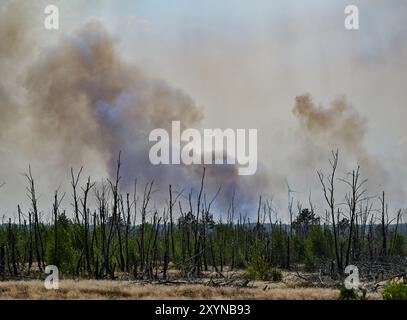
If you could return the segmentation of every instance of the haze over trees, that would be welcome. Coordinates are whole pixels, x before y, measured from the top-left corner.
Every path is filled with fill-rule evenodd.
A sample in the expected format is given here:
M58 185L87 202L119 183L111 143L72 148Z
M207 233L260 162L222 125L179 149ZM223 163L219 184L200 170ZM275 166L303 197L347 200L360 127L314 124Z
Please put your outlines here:
M406 252L405 231L402 222L403 211L399 210L395 218L390 220L385 192L374 198L367 195L365 185L367 180L361 177L359 166L344 178L337 178L338 151L332 153L329 172L317 172L327 208L316 211L311 200L305 205L290 198L288 208L291 222L283 224L281 217L284 213L276 212L270 199L259 197L254 220L236 210L236 200L234 195L223 215L227 219L215 218L216 214L212 209L220 190L212 198L208 198L205 189L206 168L203 168L197 193L190 192L183 195L188 201L181 201L181 193L175 193L169 184L167 204L161 208L153 207L154 181L143 186L142 196L138 197L136 180L133 194L121 192L120 155L117 164L115 178L98 186L89 176L81 186L82 168L78 172L71 168L71 208L61 209L61 201L66 195L57 190L54 194L51 222L45 222L41 215L34 177L30 168L27 174L27 195L32 203L30 209L24 213L18 205L18 219L3 221L0 230L0 279L16 279L30 277L44 277L45 265L57 265L63 277L74 277L104 279L128 278L133 279L155 279L168 280L174 277L187 279L198 278L210 273L222 278L227 271L245 270L240 277L249 280L281 280L281 269L296 271L303 270L320 273L333 279L344 278L344 268L350 264L357 265L365 277L373 279L403 275L405 267L403 263ZM335 188L340 183L347 185L346 195L336 195ZM95 201L96 207L88 205Z

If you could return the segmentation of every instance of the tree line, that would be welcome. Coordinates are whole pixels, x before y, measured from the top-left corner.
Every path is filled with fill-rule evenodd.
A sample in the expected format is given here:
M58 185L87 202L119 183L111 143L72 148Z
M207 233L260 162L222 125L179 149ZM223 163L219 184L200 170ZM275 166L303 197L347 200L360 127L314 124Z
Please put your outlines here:
M0 230L0 279L40 277L47 265L56 265L63 276L102 279L130 278L135 279L168 279L177 275L184 278L200 277L209 272L222 276L229 270L246 270L245 274L251 278L268 280L276 269L296 270L301 269L313 271L322 269L333 277L343 276L345 266L361 262L388 261L394 257L403 257L406 252L405 235L401 227L403 210L399 210L395 218L390 220L385 192L380 195L378 208L373 207L373 200L366 195L365 185L367 180L362 180L359 167L350 173L345 180L336 178L338 155L337 150L330 161L330 172L318 174L327 208L324 212L317 212L310 198L307 208L298 202L294 209L294 198L289 199L288 210L290 219L289 223L283 223L272 204L272 200L259 198L254 221L236 210L236 203L234 195L225 211L226 219L215 219L212 207L220 190L209 200L204 190L205 168L203 170L198 192L194 195L191 191L187 196L187 201L181 201L181 193L176 193L168 185L168 202L160 211L151 207L154 182L148 183L144 188L141 197L137 197L137 180L134 185L134 194L120 192L120 154L114 179L97 186L89 176L81 186L82 167L77 173L71 168L71 179L72 209L68 212L60 207L65 195L55 190L52 208L52 222L43 221L38 206L35 182L30 168L26 176L30 209L25 213L17 206L18 219L3 221ZM343 202L336 201L335 188L338 182L344 182L348 189ZM93 208L89 205L93 200L96 204Z

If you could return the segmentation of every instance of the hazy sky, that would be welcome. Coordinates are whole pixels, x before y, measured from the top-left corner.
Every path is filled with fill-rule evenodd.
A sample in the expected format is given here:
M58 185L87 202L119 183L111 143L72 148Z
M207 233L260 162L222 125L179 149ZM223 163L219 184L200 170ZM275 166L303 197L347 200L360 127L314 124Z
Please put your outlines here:
M90 19L99 18L117 42L118 51L129 63L138 67L151 78L163 79L175 88L181 88L203 111L202 128L257 128L259 137L258 159L262 166L257 175L270 177L270 189L263 192L268 196L274 196L277 207L286 208L286 180L300 193L296 197L305 201L311 189L318 199L320 191L315 170L325 167L335 139L327 141L325 147L323 139L310 146L298 119L293 113L296 95L310 94L316 106L321 105L325 108L342 96L363 121L365 134L361 139L361 145L389 178L383 182L378 174L371 193L383 188L393 191L395 206L405 206L405 185L407 157L406 101L407 59L406 33L407 27L407 2L402 0L326 1L318 0L244 1L223 0L170 1L154 0L90 0L50 1L46 0L30 5L30 21L34 35L32 60L79 28ZM42 26L43 8L52 2L60 7L60 31L45 31ZM358 5L360 12L360 30L350 32L344 28L344 8L349 4ZM0 201L6 204L8 214L13 211L10 204L16 201L10 194L24 197L24 189L6 180L6 186L0 191ZM24 159L18 159L4 175L9 178L14 174L20 177L25 168ZM360 160L356 155L343 155L344 163L341 174L356 166ZM59 187L53 182L44 182L44 190ZM10 1L1 0L0 9ZM47 171L38 164L38 172ZM10 150L2 149L11 159Z

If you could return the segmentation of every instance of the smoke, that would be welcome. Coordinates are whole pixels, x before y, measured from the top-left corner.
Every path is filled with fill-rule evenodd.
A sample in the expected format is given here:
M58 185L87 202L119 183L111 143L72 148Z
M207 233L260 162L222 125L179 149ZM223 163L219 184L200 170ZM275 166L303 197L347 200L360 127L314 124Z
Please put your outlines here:
M359 115L356 110L349 105L345 98L339 98L333 101L329 108L319 107L315 106L310 95L296 96L296 103L293 111L299 120L303 128L315 139L322 139L330 143L334 142L344 148L346 152L358 153L365 152L362 144L366 130L365 125L366 120Z
M83 162L88 151L93 149L110 168L121 149L132 162L139 162L141 157L145 158L142 142L149 130L158 127L167 127L172 119L180 119L185 125L196 126L202 116L190 97L179 90L174 89L163 81L149 79L138 69L125 63L116 50L115 42L103 28L100 22L94 21L87 24L75 34L66 38L55 48L48 52L34 65L28 70L25 85L28 92L30 115L33 120L33 141L42 141L46 136L48 144L34 144L36 148L53 146L53 152L61 155L55 159L61 167Z
M14 86L13 80L18 77L20 66L20 61L30 46L30 34L29 21L25 17L26 4L22 2L11 2L8 6L3 8L0 12L0 72L2 75L0 79L0 106L1 110L0 125L0 138L7 134L11 135L10 131L16 125L15 121L20 118L19 111L17 108L17 102L15 97L19 96L20 90Z
M341 153L355 156L357 161L369 162L370 160L363 144L366 131L366 120L348 103L344 97L338 98L332 102L329 107L317 106L314 103L310 95L302 95L296 97L293 112L299 122L299 136L307 142L302 144L307 147L308 152L305 153L311 163L319 159L321 156L326 157L327 150L341 149Z
M69 191L69 168L84 166L84 173L96 179L114 175L118 153L122 151L122 191L130 191L136 177L142 190L146 182L154 180L155 189L166 199L170 182L176 191L184 190L184 194L199 187L203 168L199 166L170 165L152 166L148 159L148 135L152 129L159 128L170 130L171 121L179 120L183 128L201 128L204 122L220 124L235 123L240 127L249 123L259 128L259 156L266 168L259 163L256 175L248 177L238 176L235 165L207 166L205 185L208 200L222 186L218 201L225 203L236 193L236 198L249 205L256 201L259 194L276 193L275 201L280 207L283 215L286 207L287 181L299 192L295 196L307 202L308 190L321 190L315 172L326 165L330 150L340 149L340 173L342 176L360 164L363 176L369 178L369 186L378 186L402 200L405 194L401 185L400 172L404 172L388 153L382 157L372 153L370 125L374 119L386 116L377 108L393 91L380 92L381 85L373 82L376 94L364 99L363 87L348 87L341 68L329 71L319 58L304 67L302 54L289 57L281 68L281 55L291 52L298 52L297 44L293 48L292 38L282 37L276 45L268 46L269 33L237 51L228 32L221 44L213 40L210 33L205 43L191 47L185 39L174 44L174 50L159 41L168 34L159 29L161 36L156 40L145 37L126 38L136 46L131 54L147 63L135 66L123 57L118 40L107 32L100 21L92 20L71 34L57 33L59 40L53 44L47 31L36 32L34 26L42 26L42 21L34 21L26 1L12 1L0 9L0 158L0 183L7 182L0 194L2 207L13 208L24 195L24 179L20 174L31 164L39 190L46 190L41 199L42 204L52 201L50 192L62 184L63 190ZM308 95L296 97L293 113L297 121L293 136L289 126L292 114L275 108L292 104L292 96L304 90L309 90L319 96L331 95L333 90L348 93L357 104L358 110L368 110L370 124L345 98L339 98L326 106L317 106ZM150 74L160 74L163 78L180 83L208 106L206 111L184 91L161 79L152 78ZM340 86L333 89L319 80L325 72L332 72ZM301 43L302 47L325 53L310 41ZM328 57L345 64L347 55L333 55L331 50ZM304 30L291 25L292 31L303 34ZM216 54L211 53L219 44L222 49ZM243 76L236 78L236 65ZM368 78L357 82L371 85ZM150 40L160 42L149 47ZM171 51L167 56L162 53L163 49ZM366 72L376 68L370 65ZM152 58L145 59L144 54Z
M11 86L0 81L0 108L2 125L0 129L0 140L4 150L27 163L17 170L23 171L28 164L34 161L53 182L63 180L70 167L89 167L98 174L105 172L110 176L115 175L117 157L122 150L122 189L130 191L136 177L141 184L154 180L155 187L166 197L169 183L175 184L177 190L198 188L203 170L202 166L154 166L150 164L148 136L151 130L158 128L170 129L171 121L180 121L182 128L200 128L203 117L202 109L195 104L194 100L180 89L175 88L163 80L150 78L141 69L126 62L117 50L117 40L110 36L100 21L92 20L71 35L65 36L53 47L42 49L38 57L26 65L21 76L10 77ZM30 60L30 51L26 49L28 39L26 26L15 21L25 20L21 9L15 10L15 2L3 13L8 19L1 18L0 57L19 57L6 63L19 65L25 59ZM262 185L257 178L255 184L238 176L236 167L228 165L216 166L211 164L206 171L206 188L214 194L218 187L222 188L220 200L224 202L229 200L233 193L238 193L243 187L245 200L252 199ZM17 89L22 95L21 102L12 101ZM8 133L9 126L14 127L12 138Z
M1 12L0 28L2 40L0 44L0 54L2 58L2 64L11 59L20 58L27 48L30 41L30 28L29 19L26 19L26 15L27 5L22 1L15 1L6 6L5 6Z
M399 182L391 176L380 160L369 153L365 146L365 138L367 130L367 119L360 115L354 107L349 103L345 97L341 97L334 100L328 107L320 106L316 106L309 94L296 97L295 105L293 111L299 122L299 127L297 133L301 141L301 145L306 146L301 149L300 157L306 166L317 168L322 163L321 161L327 162L327 150L339 150L343 170L342 175L343 175L359 166L364 177L369 179L369 185L371 192L379 192L381 188L386 188L400 198L403 194L403 189Z

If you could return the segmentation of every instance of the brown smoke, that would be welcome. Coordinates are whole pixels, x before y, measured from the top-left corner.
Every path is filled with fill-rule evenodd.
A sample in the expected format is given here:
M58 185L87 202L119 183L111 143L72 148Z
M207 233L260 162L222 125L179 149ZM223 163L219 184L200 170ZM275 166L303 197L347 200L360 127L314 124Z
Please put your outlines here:
M367 120L358 113L354 107L343 97L334 100L329 107L316 106L309 94L296 97L296 101L293 112L300 122L300 126L298 130L298 134L302 140L303 148L300 157L306 164L310 168L320 169L320 164L326 162L328 155L326 150L334 150L339 149L340 155L340 160L343 164L343 174L355 168L359 165L365 178L369 178L370 186L381 188L393 186L398 194L402 190L400 186L394 186L395 181L389 181L390 179L380 161L369 154L364 144L367 124Z
M359 153L364 153L363 143L366 129L366 119L360 116L358 112L348 104L345 98L339 98L333 101L329 108L319 107L315 106L310 95L296 96L296 103L293 111L301 123L303 129L315 139L321 139L327 143L332 144L328 147L333 147L333 143L338 147L345 148L344 152Z

